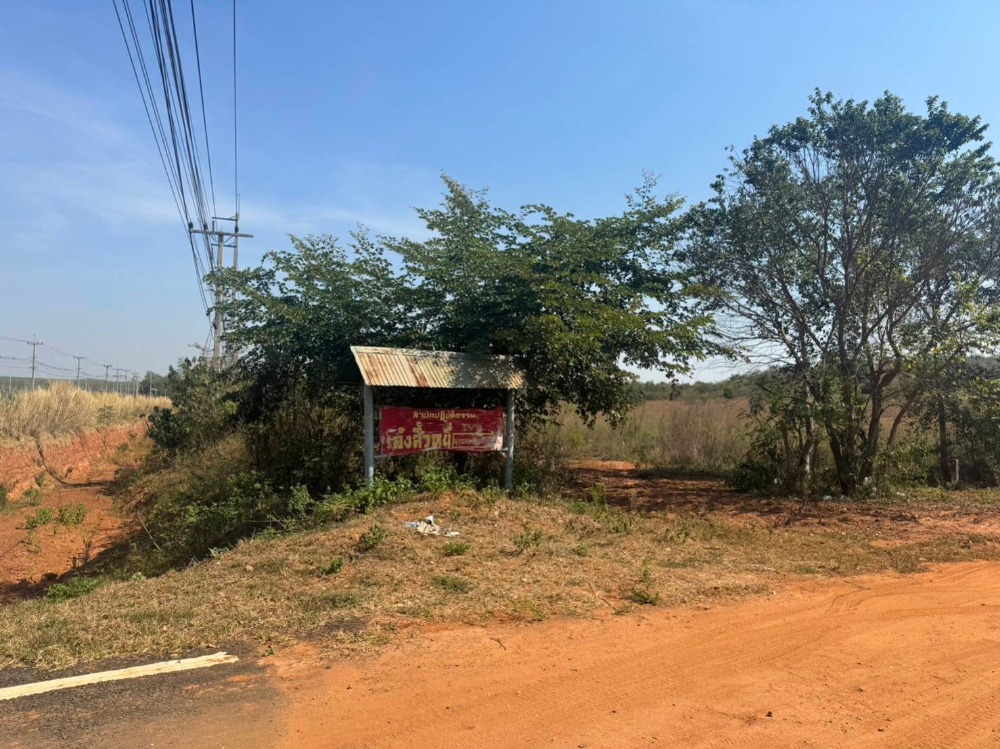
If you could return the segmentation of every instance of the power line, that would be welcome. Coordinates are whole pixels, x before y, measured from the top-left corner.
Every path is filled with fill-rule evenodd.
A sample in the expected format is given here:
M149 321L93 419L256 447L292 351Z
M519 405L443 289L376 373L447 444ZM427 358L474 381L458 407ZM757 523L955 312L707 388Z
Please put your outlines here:
M190 5L198 77L199 91L202 113L203 128L205 140L205 146L208 164L209 181L211 190L213 214L217 213L215 197L214 180L211 157L210 144L207 127L207 117L205 104L199 40L195 10L194 0L191 0Z
M239 212L238 148L237 87L237 25L236 0L233 0L232 6L233 50L233 122L234 144L234 174L235 200L237 215Z

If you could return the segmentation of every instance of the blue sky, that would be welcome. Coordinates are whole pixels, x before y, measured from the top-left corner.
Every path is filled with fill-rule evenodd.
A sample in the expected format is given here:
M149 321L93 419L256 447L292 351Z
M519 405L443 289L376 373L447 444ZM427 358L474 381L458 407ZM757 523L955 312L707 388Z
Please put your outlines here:
M358 2L238 0L240 175L244 229L257 237L240 245L243 263L256 262L266 249L287 247L287 233L329 232L343 237L358 221L387 234L420 233L410 207L437 203L442 170L475 187L488 187L496 203L509 207L539 201L585 216L617 212L645 169L660 175L661 188L697 201L725 163L727 145L743 146L770 126L801 114L814 87L869 100L888 88L918 110L928 95L939 95L955 109L999 124L1000 5L985 1L807 2L760 0L589 2ZM110 0L3 0L0 48L0 336L37 337L65 352L81 351L95 363L162 371L207 334L190 254L141 105ZM219 211L233 211L230 3L226 0L196 0ZM29 347L0 340L0 356L28 356ZM50 364L73 368L73 360L46 351ZM724 369L715 363L699 370L702 377L718 378ZM177 2L178 22L185 22L187 2Z

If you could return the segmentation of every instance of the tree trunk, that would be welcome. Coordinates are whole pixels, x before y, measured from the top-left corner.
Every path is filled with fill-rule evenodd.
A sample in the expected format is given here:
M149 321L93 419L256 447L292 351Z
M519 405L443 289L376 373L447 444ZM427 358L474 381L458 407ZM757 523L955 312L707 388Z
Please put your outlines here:
M940 477L941 476L941 486L947 485L950 481L950 446L947 428L947 415L943 398L939 396L937 402L938 442Z

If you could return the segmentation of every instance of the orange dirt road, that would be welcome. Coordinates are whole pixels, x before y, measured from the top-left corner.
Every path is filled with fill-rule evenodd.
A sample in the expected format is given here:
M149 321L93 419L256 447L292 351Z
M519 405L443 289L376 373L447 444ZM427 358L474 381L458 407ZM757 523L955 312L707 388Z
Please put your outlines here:
M769 598L705 609L644 610L638 614L595 620L555 620L537 624L452 629L414 636L375 659L336 664L322 671L300 659L274 669L284 695L284 749L422 747L574 748L691 747L1000 747L1000 564L970 562L912 576L884 576L794 585Z

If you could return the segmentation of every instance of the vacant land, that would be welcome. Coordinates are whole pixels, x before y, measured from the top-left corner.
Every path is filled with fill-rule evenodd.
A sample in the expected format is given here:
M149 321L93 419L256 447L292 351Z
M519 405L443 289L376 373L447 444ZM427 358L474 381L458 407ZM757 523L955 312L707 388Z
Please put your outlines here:
M1000 557L1000 519L993 494L976 493L958 505L902 498L900 506L827 502L809 506L788 500L768 500L732 493L717 481L659 478L638 472L631 464L598 462L575 465L578 488L563 497L511 499L501 493L453 492L425 496L331 525L248 541L180 571L145 580L140 573L124 580L122 571L90 578L94 591L70 601L34 600L0 608L0 665L56 668L87 660L143 654L171 655L236 644L264 656L306 639L327 652L344 656L371 653L424 627L538 621L553 617L590 617L767 595L798 579L923 571L929 564ZM423 536L404 525L433 513L441 526L459 531L458 537ZM100 558L91 564L91 574L102 570Z
M18 393L0 398L0 446L30 440L77 435L87 430L123 424L134 424L155 407L169 406L170 402L167 398L131 397L110 393L91 393L64 383L57 383L48 388Z

